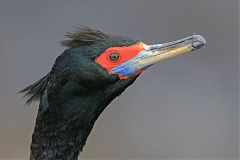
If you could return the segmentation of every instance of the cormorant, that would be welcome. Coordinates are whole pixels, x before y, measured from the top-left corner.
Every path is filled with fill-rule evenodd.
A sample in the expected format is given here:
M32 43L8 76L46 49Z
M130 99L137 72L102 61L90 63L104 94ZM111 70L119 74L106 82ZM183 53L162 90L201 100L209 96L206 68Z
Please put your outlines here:
M30 160L76 160L80 152L84 146L87 138L91 131L96 120L106 107L114 98L118 96L129 86L134 82L139 75L150 66L158 62L187 52L196 50L202 47L206 42L204 38L199 35L195 35L175 41L161 44L149 45L137 40L133 40L125 37L115 36L101 32L101 31L84 26L80 26L73 32L67 33L68 40L62 41L62 45L68 48L56 59L51 71L39 80L21 91L28 97L27 103L38 100L40 101L36 123L32 137Z

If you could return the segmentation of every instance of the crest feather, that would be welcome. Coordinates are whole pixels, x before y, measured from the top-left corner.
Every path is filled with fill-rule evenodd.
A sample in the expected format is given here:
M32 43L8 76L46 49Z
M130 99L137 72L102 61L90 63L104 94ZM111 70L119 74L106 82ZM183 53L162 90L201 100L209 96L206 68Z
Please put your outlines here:
M26 104L31 104L31 102L39 100L43 94L45 89L46 89L48 83L50 78L50 73L49 73L42 78L36 82L28 86L19 92L19 93L23 93L24 95L24 97L28 97Z
M80 45L86 45L94 43L98 41L100 41L110 36L96 29L91 28L87 26L75 26L72 32L67 32L67 34L65 36L69 38L66 40L61 41L61 43L62 45L70 48L82 46Z

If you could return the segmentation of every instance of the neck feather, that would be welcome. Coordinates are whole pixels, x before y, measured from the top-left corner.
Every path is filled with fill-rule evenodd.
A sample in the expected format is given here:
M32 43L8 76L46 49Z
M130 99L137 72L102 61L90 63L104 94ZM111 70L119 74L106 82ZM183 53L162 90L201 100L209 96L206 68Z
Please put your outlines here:
M109 103L117 96L121 94L127 87L133 83L136 77L123 81L120 81L112 85L107 86L101 90L93 90L89 91L83 90L76 84L69 83L67 88L65 84L66 91L63 87L61 90L55 86L57 89L52 88L48 88L41 97L38 114L34 131L32 138L30 160L76 160L79 154L82 150L96 120Z
M52 95L44 96L43 94L40 104L33 135L32 138L30 160L61 160L65 159L70 160L76 160L79 154L82 150L95 122L98 117L110 102L112 101L113 97L107 96L106 98L100 90L91 96L51 96Z

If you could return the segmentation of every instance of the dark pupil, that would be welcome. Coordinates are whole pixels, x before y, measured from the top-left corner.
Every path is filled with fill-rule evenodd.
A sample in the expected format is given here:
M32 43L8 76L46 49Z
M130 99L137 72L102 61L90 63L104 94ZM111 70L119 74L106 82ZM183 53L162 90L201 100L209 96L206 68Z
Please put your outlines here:
M113 61L117 61L119 59L119 55L116 53L111 53L109 56L110 60Z

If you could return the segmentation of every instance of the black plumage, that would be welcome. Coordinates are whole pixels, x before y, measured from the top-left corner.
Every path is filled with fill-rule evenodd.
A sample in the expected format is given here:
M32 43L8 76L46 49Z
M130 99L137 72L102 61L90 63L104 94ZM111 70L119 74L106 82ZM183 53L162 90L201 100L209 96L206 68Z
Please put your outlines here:
M134 82L137 77L136 75L124 80L120 80L115 74L108 74L107 71L94 61L96 57L106 49L113 46L129 46L139 42L127 38L110 36L97 30L86 27L78 27L76 31L68 34L69 39L61 42L63 45L68 47L56 60L50 72L40 80L22 90L28 98L27 103L37 100L40 100L39 108L34 131L32 138L30 160L61 160L65 159L70 160L75 160L82 150L88 136L97 118L111 101L117 96L121 94L126 88Z
M113 36L88 27L77 27L74 32L66 34L69 39L61 42L67 48L56 60L50 72L45 76L35 83L20 91L28 97L27 103L38 100L40 101L39 108L34 131L32 138L30 160L76 160L80 152L83 148L96 120L109 103L135 81L139 74L152 65L159 62L188 52L197 50L206 44L206 40L200 35L194 35L175 41L162 44L148 45L142 42L124 37Z

